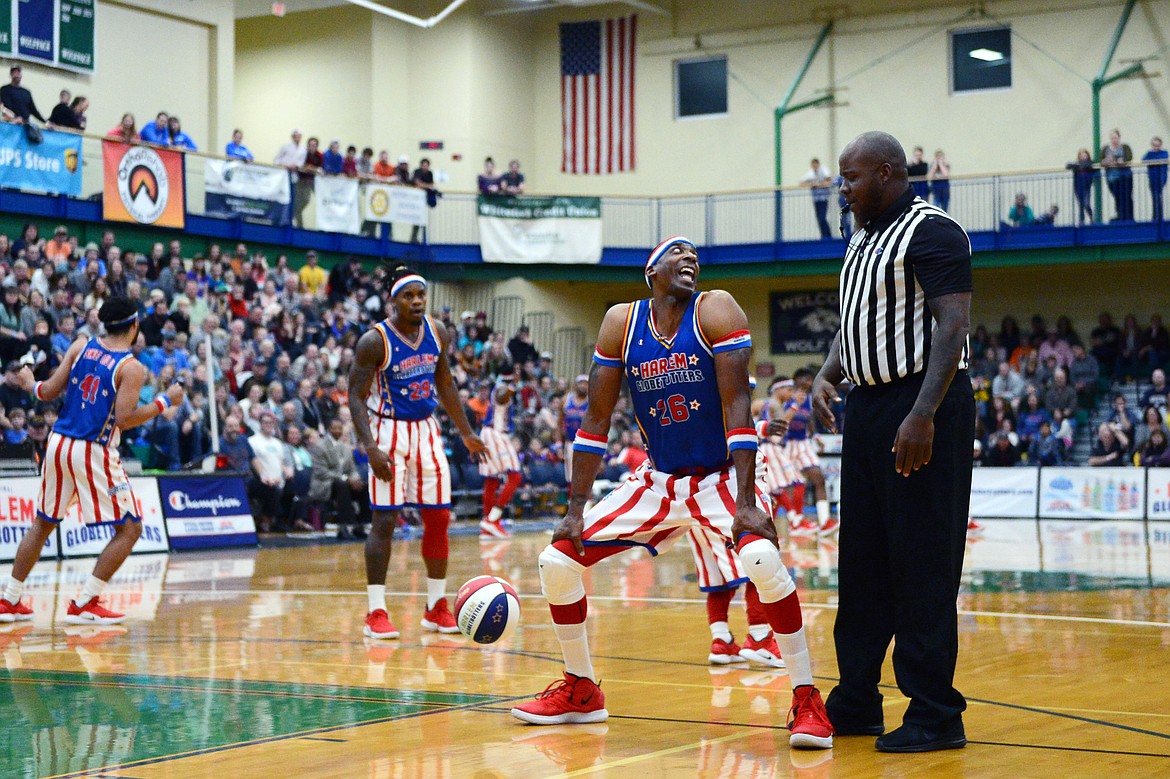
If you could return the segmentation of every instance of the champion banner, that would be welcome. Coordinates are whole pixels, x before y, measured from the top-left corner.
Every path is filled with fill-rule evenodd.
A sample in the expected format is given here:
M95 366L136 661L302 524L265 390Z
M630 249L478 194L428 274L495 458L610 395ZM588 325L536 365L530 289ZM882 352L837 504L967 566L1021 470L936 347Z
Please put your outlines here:
M104 173L103 218L109 220L178 228L184 228L185 222L184 159L180 152L133 145L108 140L103 142Z
M237 161L205 159L205 210L207 215L232 218L239 217L271 225L285 225L289 224L290 179L288 170Z
M360 232L361 223L359 203L359 182L354 178L327 176L316 176L315 186L317 229L322 231L355 234Z
M827 354L830 344L840 325L839 292L835 289L803 292L773 292L769 298L771 349L772 354Z
M73 133L43 130L43 143L34 146L28 143L23 126L5 123L0 125L0 187L57 194L64 194L76 197L81 195L81 136Z
M164 477L159 479L158 486L172 550L215 547L256 545L257 541L255 523L251 512L244 480L237 476L192 476L188 477Z
M479 234L482 258L487 262L524 263L599 263L602 251L602 230L600 197L503 197L479 196L477 201Z
M384 222L427 226L428 211L425 188L368 183L363 186L362 197L363 217L367 222Z

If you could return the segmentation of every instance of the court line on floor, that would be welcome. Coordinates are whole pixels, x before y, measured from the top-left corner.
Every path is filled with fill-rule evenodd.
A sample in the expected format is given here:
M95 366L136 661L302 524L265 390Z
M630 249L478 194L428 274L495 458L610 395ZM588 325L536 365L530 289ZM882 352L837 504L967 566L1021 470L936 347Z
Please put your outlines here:
M1006 747L1060 751L1127 756L1161 758L1170 758L1170 754L1101 749L1082 747L1075 747L1035 744L1027 744L989 741L969 740L967 744L974 745Z
M1004 612L959 610L959 616L992 617L1007 619L1029 619L1049 621L1165 628L1170 628L1170 622L1163 622L1096 617L1044 614L1025 612ZM188 595L212 593L238 595L257 595L278 594L301 597L306 596L346 597L361 598L365 595L357 591L316 590L180 590L162 589L161 595ZM707 602L701 598L670 598L605 596L589 595L590 601L644 603L678 605L701 605ZM802 602L802 608L836 611L838 605L812 602ZM395 597L424 597L426 592L400 591L387 591L385 595ZM543 594L520 594L520 599L544 601Z
M556 775L560 777L569 777L582 776L607 771L614 768L631 765L652 759L664 757L674 754L700 749L704 746L738 740L748 737L752 734L750 730L712 739L705 739L695 743L677 746L612 761L604 761L600 764Z

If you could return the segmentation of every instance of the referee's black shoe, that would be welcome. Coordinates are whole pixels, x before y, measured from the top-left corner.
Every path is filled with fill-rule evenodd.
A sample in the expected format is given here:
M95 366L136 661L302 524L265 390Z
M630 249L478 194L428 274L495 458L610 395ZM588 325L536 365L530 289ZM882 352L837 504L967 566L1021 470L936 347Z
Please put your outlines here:
M942 727L926 727L907 722L897 729L878 738L875 743L877 751L896 753L910 753L963 748L967 743L962 722L958 720L952 724Z

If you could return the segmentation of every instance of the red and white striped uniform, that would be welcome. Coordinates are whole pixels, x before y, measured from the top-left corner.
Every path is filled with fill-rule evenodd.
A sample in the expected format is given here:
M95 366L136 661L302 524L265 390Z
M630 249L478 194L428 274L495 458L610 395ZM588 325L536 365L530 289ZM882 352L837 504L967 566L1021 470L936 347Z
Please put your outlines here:
M389 455L394 475L394 482L388 483L377 478L371 469L369 476L369 493L371 508L375 510L394 510L405 506L421 508L448 508L451 504L450 467L444 450L438 422L432 417L419 420L402 420L371 416L371 424L375 445Z
M811 468L820 466L819 454L815 442L812 438L798 440L790 439L785 442L783 449L788 460L802 471Z
M736 588L750 581L735 550L729 547L722 536L706 528L699 527L690 529L686 535L695 561L697 578L700 591L709 592Z
M42 467L41 489L38 500L38 516L50 522L60 522L73 501L78 501L83 524L118 523L128 518L134 521L140 520L134 494L118 453L116 434L110 446L74 438L51 432L46 443L46 451Z
M767 490L771 494L776 494L792 484L802 484L804 480L798 469L788 458L782 445L763 440L760 444L760 451L764 458L765 466L762 472L762 477Z
M582 538L586 545L643 546L655 556L692 528L710 530L714 537L733 542L730 529L735 515L736 479L733 466L702 476L682 476L654 470L647 461L621 482L619 486L586 513ZM768 512L767 499L756 485L756 503L761 510Z
M479 463L479 473L485 477L497 477L510 472L519 472L521 468L518 453L515 447L512 443L510 434L498 430L492 427L484 427L481 431L480 436L487 450Z

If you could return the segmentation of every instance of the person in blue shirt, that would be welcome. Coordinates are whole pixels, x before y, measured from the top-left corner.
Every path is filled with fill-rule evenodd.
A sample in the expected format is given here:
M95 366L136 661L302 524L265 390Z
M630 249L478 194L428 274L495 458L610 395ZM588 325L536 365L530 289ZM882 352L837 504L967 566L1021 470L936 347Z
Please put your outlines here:
M163 332L161 348L155 352L151 362L151 370L154 375L158 376L166 365L172 365L176 374L190 368L187 352L176 349L176 333L170 329Z
M1163 148L1163 140L1156 136L1151 139L1151 147L1141 159L1150 165L1147 168L1147 178L1151 193L1153 208L1152 222L1161 222L1164 218L1164 190L1167 184L1168 172L1168 160L1170 160L1170 153Z
M180 120L177 116L170 116L168 123L168 127L171 137L170 145L182 149L189 151L197 151L197 147L191 137L182 131Z
M231 142L226 145L225 152L225 156L230 159L235 159L247 162L252 162L254 158L253 154L247 147L242 144L243 135L241 130L237 129L233 131Z
M324 173L331 175L341 175L344 164L344 159L340 151L340 144L339 140L335 139L330 142L327 151L323 153L323 164L322 166Z
M68 350L72 343L75 337L76 320L70 314L59 318L56 324L57 332L52 336L51 343L56 362L60 361Z
M168 127L169 115L164 111L160 111L157 115L154 123L144 126L139 133L139 138L144 142L167 146L171 144L171 139Z

